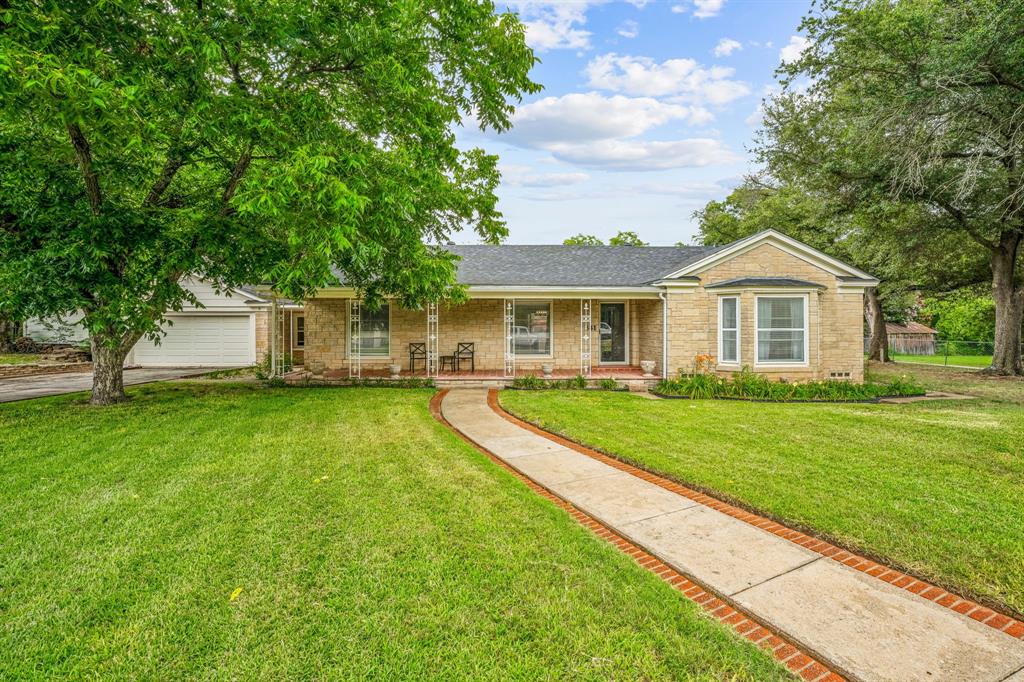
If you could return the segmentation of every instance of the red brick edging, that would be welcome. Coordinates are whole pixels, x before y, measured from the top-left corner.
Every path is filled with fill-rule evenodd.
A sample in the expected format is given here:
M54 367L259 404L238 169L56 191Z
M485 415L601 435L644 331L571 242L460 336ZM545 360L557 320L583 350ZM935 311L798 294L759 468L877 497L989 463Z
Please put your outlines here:
M717 594L698 584L593 518L576 508L570 503L516 470L496 455L469 438L446 420L441 411L441 402L450 390L442 388L430 400L430 411L435 418L476 449L513 475L534 492L568 512L576 521L633 558L642 567L653 573L679 591L687 598L696 603L717 620L733 628L737 633L771 653L774 658L803 680L818 682L842 682L847 679L819 660L811 656L748 614L723 601ZM504 412L497 404L496 390L488 391L488 403L497 413L516 424L561 443L565 440L527 424ZM630 471L617 461L607 457L609 464ZM583 447L574 444L573 450ZM597 459L605 460L600 454Z
M968 617L1017 639L1024 640L1024 622L934 585L828 543L812 536L647 471L548 431L508 413L500 406L496 390L489 390L488 405L501 417L529 431L670 491L676 493L801 546L825 557L917 595Z

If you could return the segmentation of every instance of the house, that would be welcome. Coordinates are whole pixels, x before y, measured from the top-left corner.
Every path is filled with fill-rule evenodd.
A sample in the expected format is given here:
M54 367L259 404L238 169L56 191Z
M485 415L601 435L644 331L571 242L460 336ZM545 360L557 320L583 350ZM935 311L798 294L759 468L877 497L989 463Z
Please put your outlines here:
M197 278L183 282L201 304L170 313L160 343L142 339L128 355L127 366L236 366L253 364L270 354L278 372L299 364L330 377L387 375L390 365L400 365L403 372L452 378L503 379L525 374L539 374L549 365L558 376L641 378L644 361L653 362L657 377L693 368L696 356L710 356L714 369L725 374L746 367L772 377L799 380L830 378L863 380L862 319L864 289L879 283L872 276L776 231L769 230L724 246L634 247L539 245L468 245L444 247L460 257L457 278L467 288L469 301L458 306L432 305L413 311L388 302L375 311L360 303L357 292L342 284L322 289L301 304L276 297L269 287L245 287L221 293ZM471 344L473 360L463 359L455 373L451 358L460 344ZM425 355L410 366L410 344L421 344Z
M938 331L920 323L912 321L904 325L890 322L886 322L886 331L888 339L888 346L891 353L918 355L934 355Z
M552 366L556 374L640 378L642 361L653 361L658 377L693 368L697 355L711 356L713 369L726 374L745 366L772 377L799 380L835 378L863 381L862 323L864 290L879 283L874 277L776 231L769 230L724 246L649 247L476 245L444 247L460 257L457 280L467 286L469 301L460 305L432 305L413 311L390 302L373 311L361 303L355 290L342 285L321 289L300 308L288 303L281 307L269 291L260 293L271 300L266 340L255 343L280 358L301 347L305 367L329 377L382 375L398 364L403 372L446 377L506 378L529 373L540 374L545 365ZM461 343L472 344L474 372L464 360L454 373L450 359ZM410 364L410 348L424 347L429 361ZM295 319L302 320L302 343L296 344Z

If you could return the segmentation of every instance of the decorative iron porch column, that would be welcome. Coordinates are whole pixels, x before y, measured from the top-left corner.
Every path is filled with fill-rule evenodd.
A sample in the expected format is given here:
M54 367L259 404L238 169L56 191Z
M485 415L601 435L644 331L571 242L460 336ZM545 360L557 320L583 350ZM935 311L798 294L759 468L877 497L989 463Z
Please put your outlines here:
M514 299L504 299L503 303L505 334L505 365L504 376L507 378L515 378L515 341L514 336L515 304Z
M271 296L271 301L268 324L270 334L269 345L270 361L269 374L271 377L276 376L278 349L278 332L277 317L279 309L276 296ZM259 358L260 362L262 363L263 358Z
M350 314L349 319L350 323L349 342L349 378L361 378L361 303L360 299L352 299L350 302Z
M428 377L436 377L438 374L438 324L439 318L437 302L429 302L427 308L427 344L425 369Z
M592 312L592 301L589 299L580 299L580 372L582 376L590 377L592 372L592 346L591 342Z

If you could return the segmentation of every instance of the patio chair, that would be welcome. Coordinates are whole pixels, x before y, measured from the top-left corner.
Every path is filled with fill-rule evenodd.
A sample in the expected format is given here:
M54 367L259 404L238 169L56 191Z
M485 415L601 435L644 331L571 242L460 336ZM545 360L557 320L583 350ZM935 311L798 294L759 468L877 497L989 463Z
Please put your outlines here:
M464 360L469 360L471 368L471 372L475 372L475 357L474 342L459 342L457 345L457 349L454 355L455 359L455 368L457 372L460 368L461 364Z
M409 369L410 373L414 373L416 370L416 364L419 362L423 362L424 372L427 368L427 356L426 343L420 342L418 343L409 343Z

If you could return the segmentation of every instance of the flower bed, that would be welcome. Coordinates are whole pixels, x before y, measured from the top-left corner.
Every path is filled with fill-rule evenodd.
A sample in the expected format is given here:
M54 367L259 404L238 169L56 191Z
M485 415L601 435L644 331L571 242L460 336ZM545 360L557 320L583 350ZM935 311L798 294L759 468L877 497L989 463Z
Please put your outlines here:
M774 381L747 369L732 374L732 378L724 378L712 373L683 374L677 379L660 381L651 391L657 395L668 398L725 399L776 402L875 402L882 398L925 395L923 389L905 377L897 377L885 384L873 383L854 383L846 381L828 380L797 382Z
M535 375L525 375L514 378L509 388L521 390L546 390L550 389L573 390L592 390L629 391L628 386L623 385L611 378L598 379L595 384L582 375L566 379L548 379Z

